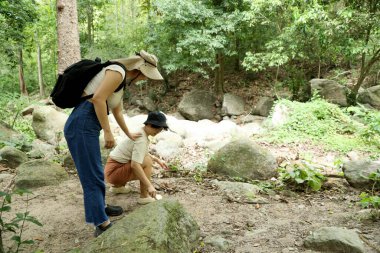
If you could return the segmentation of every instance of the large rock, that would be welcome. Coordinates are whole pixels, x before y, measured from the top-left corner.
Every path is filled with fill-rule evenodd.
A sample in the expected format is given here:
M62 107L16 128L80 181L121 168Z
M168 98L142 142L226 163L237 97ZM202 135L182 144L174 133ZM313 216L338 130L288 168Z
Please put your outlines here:
M369 104L374 107L378 109L380 109L380 85L376 85L378 86L373 86L367 89L359 90L358 98L358 102L365 104Z
M277 174L276 172L277 164L275 158L266 150L265 150L250 140L240 139L229 143L217 151L209 161L207 167L211 171L233 177L237 177L251 179L257 179L262 180L269 179Z
M32 126L36 135L39 139L43 140L51 144L57 144L63 136L62 132L63 132L64 125L68 117L65 113L58 111L51 107L47 106L42 106L40 107L36 107L33 112L33 119Z
M244 113L244 110L245 104L244 100L240 97L231 93L226 93L225 95L224 93L222 108L223 112L227 115L240 115Z
M134 252L141 253L145 252L154 253L187 253L192 252L197 245L200 234L199 228L194 219L187 213L178 201L168 200L161 200L137 209L122 219L118 221L108 230L83 248L80 252L87 253L99 252L106 253L117 253Z
M3 143L4 144L11 146L15 146L20 147L21 151L27 152L31 150L32 146L28 143L27 138L23 135L13 130L10 126L5 123L0 121L0 146L1 148Z
M201 90L193 90L193 91L186 93L183 97L181 101L178 106L178 110L185 118L193 121L197 121L203 119L213 119L215 115L216 108L215 107L216 102L216 98L209 92Z
M347 180L350 185L356 188L364 188L371 189L372 186L374 182L372 180L368 179L368 177L371 173L376 172L376 170L380 168L380 161L361 160L357 160L355 161L350 161L343 164L343 170L345 179Z
M362 253L366 252L363 243L356 232L344 228L334 227L322 227L314 232L306 238L304 243L306 247L322 252L337 253Z
M271 110L274 104L274 99L269 97L261 97L255 106L251 114L263 116L265 117L269 116Z
M15 168L19 166L21 164L27 161L28 159L27 155L23 152L14 147L6 146L1 149L0 150L0 162L10 168Z
M321 97L325 99L331 103L337 104L342 106L346 106L348 105L347 100L345 86L341 85L335 81L326 79L314 79L310 80L311 91L317 91Z
M63 181L68 179L68 175L64 168L57 164L56 163L40 159L39 160L35 160L24 163L18 167L16 172L17 174L15 178L15 184L17 188L36 188L49 185L57 185Z
M161 157L166 160L170 160L175 158L176 157L180 154L180 148L184 145L182 137L178 134L170 131L164 131L157 135L156 138L157 142L154 148L157 154Z
M53 145L45 142L39 139L35 139L32 143L32 150L29 152L28 153L29 157L36 159L43 158L49 159L53 158L56 154L56 146Z

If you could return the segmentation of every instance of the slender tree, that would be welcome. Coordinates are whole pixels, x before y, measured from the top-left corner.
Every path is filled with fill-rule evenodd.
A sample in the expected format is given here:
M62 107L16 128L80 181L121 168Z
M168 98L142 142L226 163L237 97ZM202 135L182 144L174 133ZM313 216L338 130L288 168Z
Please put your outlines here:
M58 56L58 72L61 73L63 72L65 68L79 60L81 58L80 51L79 35L78 24L77 5L76 0L57 0L57 22Z

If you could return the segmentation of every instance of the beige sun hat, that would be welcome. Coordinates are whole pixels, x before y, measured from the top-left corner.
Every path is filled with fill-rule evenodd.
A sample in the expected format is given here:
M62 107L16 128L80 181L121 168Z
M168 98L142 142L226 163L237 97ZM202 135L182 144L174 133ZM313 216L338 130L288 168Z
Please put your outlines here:
M150 54L143 50L141 50L141 51L130 57L122 59L120 59L116 60L122 63L126 66L127 70L131 70L135 69L139 70L147 77L154 80L162 80L164 79L158 70L157 67L158 60L156 56L152 54Z

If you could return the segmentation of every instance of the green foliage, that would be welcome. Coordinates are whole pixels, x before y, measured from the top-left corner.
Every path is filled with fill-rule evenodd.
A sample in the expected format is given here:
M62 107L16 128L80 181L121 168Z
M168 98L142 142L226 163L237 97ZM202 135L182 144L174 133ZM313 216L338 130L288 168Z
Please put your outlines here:
M29 98L20 95L15 93L4 93L0 99L0 107L4 110L0 115L0 120L6 123L11 126L15 130L24 134L30 142L36 138L33 128L32 128L30 120L23 118L21 114L20 114L23 109L29 106L30 102Z
M376 145L380 146L380 112L375 110L369 110L362 106L358 106L360 107L351 107L347 108L347 113L357 118L366 125L361 129L359 133L363 140L367 142L368 144L372 145Z
M283 168L279 169L280 176L279 178L282 182L291 187L297 190L310 191L308 190L319 191L322 185L326 178L321 174L321 170L313 164L305 160L301 160L294 164L289 164Z
M354 150L361 150L373 152L377 152L379 148L373 140L376 140L376 137L371 140L363 138L362 132L366 130L369 126L365 124L373 124L372 118L365 123L356 121L342 109L337 106L319 98L316 98L311 101L304 103L286 100L279 100L276 106L286 108L287 114L285 122L281 125L277 126L272 129L264 136L259 138L275 142L283 142L287 143L298 142L311 142L315 144L322 145L329 150L335 150L343 152ZM271 113L270 120L277 121L278 114Z
M376 190L380 189L380 168L378 168L377 171L371 173L368 177L369 180L373 181L373 184L372 189L370 193L366 192L362 192L359 196L360 200L359 202L363 209L364 208L371 208L372 218L376 220L380 218L380 195L376 194Z
M1 245L3 245L3 236L5 232L11 232L15 234L11 238L14 242L14 251L7 251L10 252L22 252L22 246L32 244L35 242L32 240L23 240L22 237L26 222L29 222L39 226L43 226L35 217L31 216L27 210L28 206L28 199L26 200L27 204L26 209L24 213L16 213L15 217L7 221L3 216L4 212L10 212L11 210L12 196L15 195L23 196L25 194L33 194L29 190L21 189L17 189L10 193L0 191L0 197L2 197L2 202L0 210L0 235ZM3 248L0 251L5 252Z
M380 197L378 196L374 196L367 194L369 193L363 192L362 192L359 197L360 197L360 203L363 208L372 208L379 209L380 207Z

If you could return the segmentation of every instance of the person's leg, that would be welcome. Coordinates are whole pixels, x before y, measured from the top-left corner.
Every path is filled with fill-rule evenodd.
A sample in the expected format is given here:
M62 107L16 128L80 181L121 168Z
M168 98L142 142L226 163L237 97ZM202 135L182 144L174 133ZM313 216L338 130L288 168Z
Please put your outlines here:
M144 173L149 180L151 180L152 170L152 163L153 163L150 155L146 155L143 161L142 167L144 171ZM149 197L148 190L146 186L140 181L140 198L145 198Z
M98 121L92 104L88 102L84 102L72 112L65 126L65 137L71 154L78 172L78 175L82 185L84 196L85 218L87 223L97 226L102 225L106 226L109 224L109 220L105 212L105 187L103 170L101 162L101 158L99 142L99 135L101 127Z

